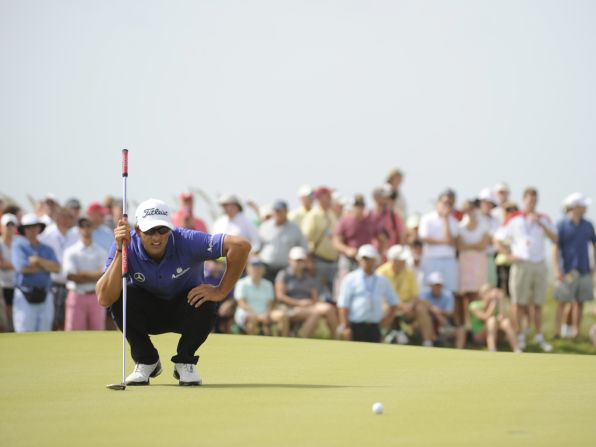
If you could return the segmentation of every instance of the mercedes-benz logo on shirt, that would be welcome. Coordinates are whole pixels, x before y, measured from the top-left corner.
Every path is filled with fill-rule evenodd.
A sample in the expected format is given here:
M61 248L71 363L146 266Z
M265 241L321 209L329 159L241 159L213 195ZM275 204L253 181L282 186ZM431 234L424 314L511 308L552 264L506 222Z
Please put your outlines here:
M134 280L136 280L138 282L143 282L145 281L145 277L142 273L138 272L136 272L133 276Z

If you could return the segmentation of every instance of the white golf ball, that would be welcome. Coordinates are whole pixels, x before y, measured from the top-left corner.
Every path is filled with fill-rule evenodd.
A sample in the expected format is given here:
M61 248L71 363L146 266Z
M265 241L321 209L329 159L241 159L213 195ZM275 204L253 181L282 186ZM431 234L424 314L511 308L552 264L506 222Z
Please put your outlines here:
M378 402L375 402L372 407L372 411L376 414L383 414L384 411L384 407L382 403Z

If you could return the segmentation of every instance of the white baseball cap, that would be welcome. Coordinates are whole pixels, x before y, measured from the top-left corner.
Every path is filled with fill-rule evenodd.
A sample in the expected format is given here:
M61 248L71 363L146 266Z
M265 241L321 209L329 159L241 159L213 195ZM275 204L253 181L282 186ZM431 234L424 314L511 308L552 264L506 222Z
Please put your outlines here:
M1 225L4 226L10 223L14 224L15 226L18 224L17 217L13 214L8 213L3 215L2 216L0 222Z
M387 258L392 261L401 260L399 261L404 261L408 260L409 256L407 251L405 247L401 245L394 245L388 249L387 254Z
M406 221L406 227L409 229L413 229L419 227L420 222L421 218L419 214L413 214L409 216L408 217Z
M427 279L427 283L432 286L433 285L444 284L444 282L443 275L439 272L433 272L428 275Z
M497 192L509 192L510 190L509 186L504 182L498 182L494 187L494 191Z
M171 220L171 211L168 205L164 202L158 199L151 198L138 205L135 215L136 219L136 223L140 230L144 232L154 227L163 226L170 228L172 231L174 227Z
M567 196L564 201L564 206L568 208L583 207L588 207L591 203L591 199L587 197L583 194L579 192L575 192Z
M305 249L303 247L299 246L294 246L289 252L289 259L294 260L306 260L307 258L307 253Z
M298 197L304 197L311 196L315 193L314 192L313 188L309 185L303 185L298 191Z
M377 250L373 245L369 244L363 244L358 250L356 258L359 260L363 258L368 258L378 260L379 258L379 254Z
M495 204L497 203L496 198L494 194L491 190L490 188L483 188L479 193L477 199L483 201L487 201L492 203Z

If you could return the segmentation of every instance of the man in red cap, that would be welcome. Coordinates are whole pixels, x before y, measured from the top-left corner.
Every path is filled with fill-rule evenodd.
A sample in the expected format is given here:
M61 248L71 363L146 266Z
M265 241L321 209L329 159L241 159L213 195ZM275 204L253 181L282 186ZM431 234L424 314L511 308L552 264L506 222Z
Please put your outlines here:
M193 216L193 211L194 199L192 194L188 192L182 192L179 196L179 210L172 215L172 222L176 227L193 229L207 234L207 227L204 221L199 218Z
M86 214L93 226L93 232L92 236L93 242L97 244L107 252L109 251L114 240L113 233L105 223L105 217L108 211L98 202L91 202L87 208Z

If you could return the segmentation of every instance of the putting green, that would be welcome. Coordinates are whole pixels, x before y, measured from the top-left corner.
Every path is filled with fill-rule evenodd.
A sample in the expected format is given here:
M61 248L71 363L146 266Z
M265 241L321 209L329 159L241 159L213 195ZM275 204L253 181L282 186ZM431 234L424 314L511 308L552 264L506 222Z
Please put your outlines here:
M164 373L147 387L129 387L124 391L110 391L104 385L121 381L120 334L115 332L0 334L0 444L6 446L219 446L410 446L595 446L596 430L593 420L596 412L596 358L590 356L494 353L327 341L222 335L212 335L201 349L199 367L205 386L188 388L177 386L169 359L175 350L177 335L153 336L164 365ZM372 414L371 405L378 400L386 406L384 415Z

